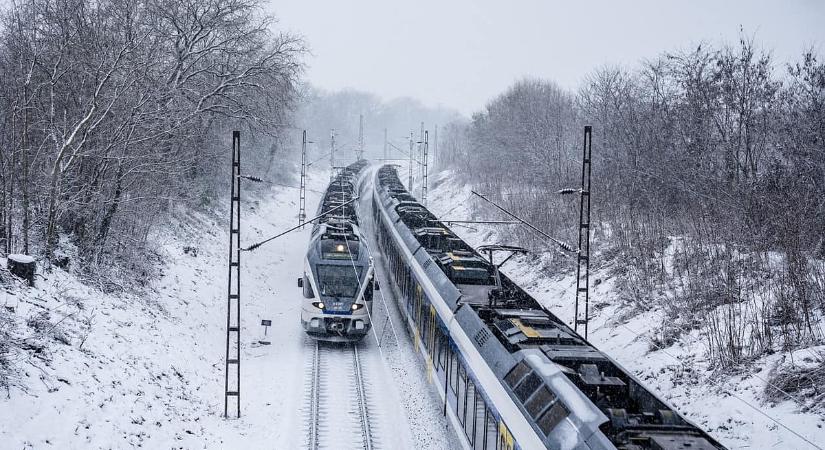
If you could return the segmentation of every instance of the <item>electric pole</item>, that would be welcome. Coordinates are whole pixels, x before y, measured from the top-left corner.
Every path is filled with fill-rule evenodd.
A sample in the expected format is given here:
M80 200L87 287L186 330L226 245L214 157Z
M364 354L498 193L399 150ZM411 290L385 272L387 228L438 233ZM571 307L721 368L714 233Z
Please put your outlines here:
M335 173L334 154L335 150L335 134L334 129L331 129L330 138L330 172L331 170L330 179L331 182L334 179Z
M422 192L422 201L425 207L427 203L428 183L428 131L424 131L423 158L423 169Z
M298 220L299 218L299 224L303 224L306 217L305 211L306 197L306 166L307 162L306 153L306 145L307 143L306 130L303 130L302 139L301 173L300 174L300 187L299 210Z
M409 140L409 171L408 186L408 190L412 195L413 171L413 144L414 140L413 137L413 133L411 130Z
M421 162L423 153L424 131L424 123L422 120L420 127L420 131L418 144L418 157L417 159L419 163L418 171L419 173L418 178L421 179L423 175L423 167L420 162Z
M240 241L240 181L241 177L240 164L240 131L233 131L231 179L229 251L228 286L226 332L225 379L225 390L224 417L228 419L229 400L232 396L236 403L236 417L240 417L241 412L240 399L240 362L241 358L240 331L240 256L241 252Z
M583 324L585 341L588 339L589 311L589 279L590 235L591 165L591 153L592 131L591 126L584 126L584 137L580 196L580 206L577 261L577 279L576 298L574 318L574 331L578 332L578 326ZM581 299L584 303L583 311L578 307ZM580 316L581 311L584 315Z

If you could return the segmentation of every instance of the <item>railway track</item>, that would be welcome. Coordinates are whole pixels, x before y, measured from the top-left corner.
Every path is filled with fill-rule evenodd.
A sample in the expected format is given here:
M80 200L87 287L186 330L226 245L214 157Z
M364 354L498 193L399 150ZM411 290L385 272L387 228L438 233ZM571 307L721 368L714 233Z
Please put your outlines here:
M329 448L342 449L363 449L372 450L376 448L373 435L373 428L370 416L370 403L365 386L365 380L362 362L357 343L336 344L314 341L312 345L312 354L308 365L307 410L306 443L308 448L312 450Z

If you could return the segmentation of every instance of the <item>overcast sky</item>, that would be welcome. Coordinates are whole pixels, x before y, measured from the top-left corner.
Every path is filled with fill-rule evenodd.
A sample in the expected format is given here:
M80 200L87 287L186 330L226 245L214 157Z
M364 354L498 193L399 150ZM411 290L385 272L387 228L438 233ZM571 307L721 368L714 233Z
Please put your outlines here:
M270 9L281 19L281 28L303 34L312 50L306 78L315 85L327 89L354 88L373 92L387 99L403 96L415 97L427 104L453 107L468 115L524 75L553 79L563 86L574 90L585 74L604 63L630 66L664 51L693 48L698 42L736 42L741 25L782 62L795 58L804 48L814 46L822 56L825 49L825 0L736 0L629 1L473 0L273 0Z

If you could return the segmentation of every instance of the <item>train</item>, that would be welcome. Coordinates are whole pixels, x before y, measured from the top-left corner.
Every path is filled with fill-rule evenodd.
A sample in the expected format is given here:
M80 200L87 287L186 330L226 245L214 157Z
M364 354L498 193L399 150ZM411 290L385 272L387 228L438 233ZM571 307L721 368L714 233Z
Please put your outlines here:
M426 364L429 379L443 402L444 412L465 449L505 450L528 449L714 450L725 447L665 403L605 353L598 350L506 276L496 265L453 233L407 191L392 166L382 166L372 172L373 183L365 183L361 194L372 196L370 216L390 283L398 303L416 346Z
M298 287L302 289L301 325L308 335L319 340L344 342L360 340L367 335L372 325L371 315L372 311L374 282L374 269L365 239L359 226L359 221L355 199L359 174L367 163L363 160L345 167L330 182L318 207L318 219L314 221L304 262L303 274L298 280Z

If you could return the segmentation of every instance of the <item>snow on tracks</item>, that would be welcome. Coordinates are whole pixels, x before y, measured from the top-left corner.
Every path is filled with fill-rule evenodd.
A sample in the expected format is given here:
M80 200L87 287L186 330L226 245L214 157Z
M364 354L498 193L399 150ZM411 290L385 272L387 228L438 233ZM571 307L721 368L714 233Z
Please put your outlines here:
M313 350L306 352L309 356L305 406L306 416L307 447L312 450L328 448L335 449L374 449L376 441L372 433L374 425L370 416L371 402L365 386L365 377L357 343L330 343L319 341L313 341L308 344Z

